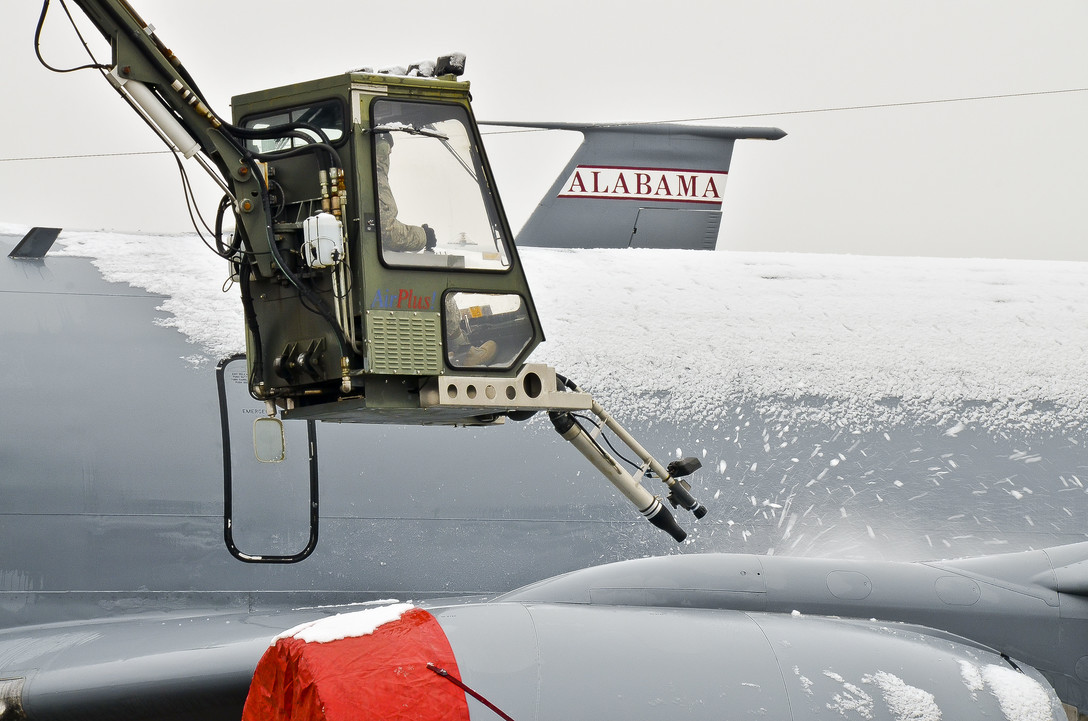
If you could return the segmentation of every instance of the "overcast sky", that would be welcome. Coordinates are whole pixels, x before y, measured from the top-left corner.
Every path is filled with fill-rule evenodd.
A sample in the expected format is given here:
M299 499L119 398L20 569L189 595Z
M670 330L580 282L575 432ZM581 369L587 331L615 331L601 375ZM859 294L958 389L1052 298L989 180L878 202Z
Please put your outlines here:
M360 66L402 64L452 51L466 52L477 118L498 120L639 121L768 114L706 123L778 126L790 134L779 142L739 141L727 185L719 249L1088 260L1088 92L1053 92L1088 88L1088 2L1073 0L1033 3L1009 0L877 2L871 0L658 2L512 1L315 2L200 0L132 0L135 7L182 60L220 114L227 115L232 94L335 74ZM20 0L6 4L0 34L5 112L0 113L0 222L92 229L187 231L189 226L174 161L167 155L24 161L11 158L161 150L159 142L94 72L50 74L33 57L33 34L41 4ZM485 137L512 225L520 227L580 139L554 131ZM43 33L42 53L56 67L87 61L56 0ZM201 181L204 211L212 215L218 196L193 165L190 176ZM1019 97L914 105L900 103L1028 93ZM891 104L877 108L774 115L769 113ZM107 46L96 37L93 47L108 59Z

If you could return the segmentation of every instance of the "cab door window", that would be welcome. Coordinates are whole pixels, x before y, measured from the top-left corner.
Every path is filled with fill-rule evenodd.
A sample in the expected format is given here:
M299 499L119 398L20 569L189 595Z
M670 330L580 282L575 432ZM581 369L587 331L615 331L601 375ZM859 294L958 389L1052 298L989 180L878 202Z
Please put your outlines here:
M483 168L482 158L466 110L462 106L379 99L373 103L371 116L375 158L375 179L382 256L387 265L468 270L505 270L511 265L502 223Z

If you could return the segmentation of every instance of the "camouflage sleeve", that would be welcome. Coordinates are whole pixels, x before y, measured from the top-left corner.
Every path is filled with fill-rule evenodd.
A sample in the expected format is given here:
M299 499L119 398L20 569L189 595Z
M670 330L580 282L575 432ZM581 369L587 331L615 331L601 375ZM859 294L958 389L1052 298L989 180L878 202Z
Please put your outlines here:
M384 250L407 252L415 252L423 250L426 244L426 237L424 229L420 226L408 225L394 219L387 224L383 222L382 233L382 241Z
M384 250L407 252L416 252L424 249L426 245L426 234L423 228L419 226L404 224L397 219L398 208L389 185L386 173L380 167L377 175L378 185L379 217L381 221L381 236Z

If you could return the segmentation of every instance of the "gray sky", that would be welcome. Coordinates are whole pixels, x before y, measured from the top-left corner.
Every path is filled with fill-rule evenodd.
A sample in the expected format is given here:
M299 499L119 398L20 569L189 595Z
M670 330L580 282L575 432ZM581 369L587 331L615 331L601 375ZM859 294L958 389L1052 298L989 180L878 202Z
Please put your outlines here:
M554 1L284 2L132 0L135 7L183 61L219 113L226 115L233 94L339 73L363 65L402 64L452 51L466 52L477 117L483 119L589 121L677 120L1088 88L1088 2L1074 0L1034 3L988 0L765 2L722 0L677 3ZM719 244L720 249L1088 260L1088 138L1088 91L984 100L740 118L709 123L780 126L790 134L784 140L739 142L734 153ZM159 142L93 71L56 75L37 65L32 38L41 4L22 0L5 4L0 51L5 63L1 158L160 150ZM0 222L94 229L188 231L189 226L175 164L168 155L0 162ZM580 139L555 132L487 136L486 143L513 227L520 227ZM43 36L43 55L58 67L87 61L56 0ZM213 214L218 195L192 163L189 176L200 184L205 214ZM92 47L108 58L106 46L97 39Z

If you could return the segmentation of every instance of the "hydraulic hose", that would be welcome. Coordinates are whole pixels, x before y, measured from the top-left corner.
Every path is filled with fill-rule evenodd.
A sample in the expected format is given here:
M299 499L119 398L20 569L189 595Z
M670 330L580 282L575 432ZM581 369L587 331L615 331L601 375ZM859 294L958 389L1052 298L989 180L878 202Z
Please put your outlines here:
M314 311L328 322L337 337L341 357L345 357L349 345L344 331L332 312L326 305L321 297L308 286L288 267L277 246L274 233L271 224L271 206L267 187L261 179L261 174L251 153L247 152L244 160L253 177L258 179L259 192L265 216L270 221L266 227L267 233L267 243L274 262L279 269L305 300L311 303Z

